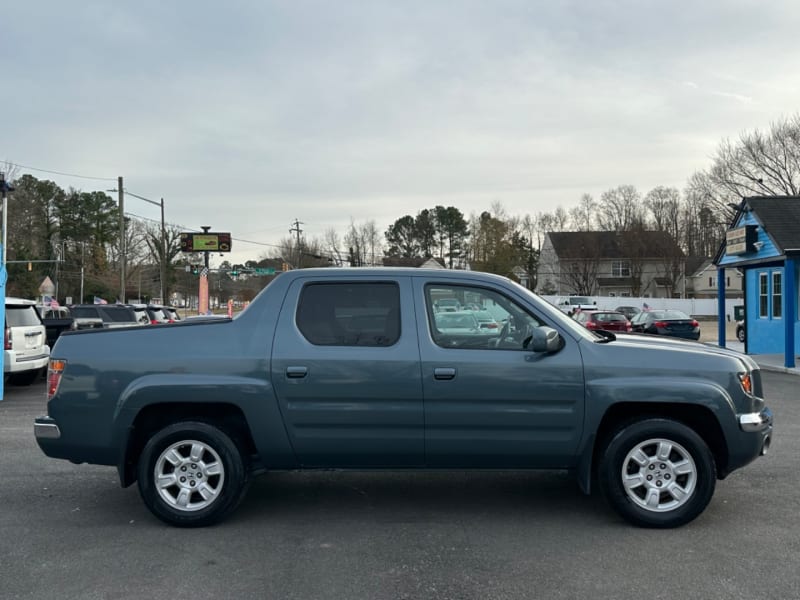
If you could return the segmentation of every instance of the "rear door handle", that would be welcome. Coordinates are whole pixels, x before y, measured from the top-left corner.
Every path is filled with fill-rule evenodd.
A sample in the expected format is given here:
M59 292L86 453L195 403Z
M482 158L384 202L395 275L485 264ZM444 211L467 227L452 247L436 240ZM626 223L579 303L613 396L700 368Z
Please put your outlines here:
M306 366L290 366L286 368L286 376L289 378L302 378L306 377L308 371Z
M455 378L456 372L456 368L434 368L434 378L438 380L451 380Z

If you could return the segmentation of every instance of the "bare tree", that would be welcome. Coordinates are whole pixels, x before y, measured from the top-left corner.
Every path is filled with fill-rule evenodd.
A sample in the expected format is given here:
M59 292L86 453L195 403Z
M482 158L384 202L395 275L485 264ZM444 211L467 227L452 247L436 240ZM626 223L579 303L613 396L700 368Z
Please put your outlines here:
M565 231L569 230L569 215L563 207L559 206L552 213L553 224L554 230L559 231Z
M742 133L736 143L726 139L721 142L714 157L712 166L706 171L695 174L690 178L688 188L694 195L704 195L718 212L730 212L729 203L738 204L742 197L761 195L800 195L800 113L788 118L782 119L772 124L766 133L757 130L750 133Z
M591 195L587 193L582 195L577 205L571 208L569 212L569 217L572 224L572 228L576 231L591 231L597 228L597 204Z
M598 217L600 229L606 231L627 231L643 225L645 219L644 210L639 192L631 185L622 185L602 193L598 207Z
M351 266L362 266L375 265L382 252L381 247L381 236L374 219L358 225L352 219L344 240L345 245L348 249L348 256Z
M324 234L322 242L322 248L325 253L333 259L334 263L338 266L342 266L345 258L342 252L342 243L338 233L334 228L327 228Z

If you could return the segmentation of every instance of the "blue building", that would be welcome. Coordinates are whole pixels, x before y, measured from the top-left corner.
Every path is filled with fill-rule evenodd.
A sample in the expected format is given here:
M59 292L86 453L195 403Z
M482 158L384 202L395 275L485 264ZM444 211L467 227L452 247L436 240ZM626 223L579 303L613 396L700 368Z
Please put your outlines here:
M800 333L798 321L798 266L800 262L800 197L794 196L744 197L726 234L726 240L713 261L717 267L719 298L722 308L719 314L724 314L724 285L725 269L736 268L743 272L746 340L745 351L749 354L785 354L785 367L795 367L795 355L800 351ZM725 322L719 321L719 344L725 346Z

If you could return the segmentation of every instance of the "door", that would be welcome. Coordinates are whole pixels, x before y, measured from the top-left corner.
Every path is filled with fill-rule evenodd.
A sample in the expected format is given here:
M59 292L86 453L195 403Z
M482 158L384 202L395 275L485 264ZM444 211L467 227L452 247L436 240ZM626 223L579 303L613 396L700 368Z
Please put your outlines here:
M357 278L347 282L327 280L323 277L298 279L291 285L279 317L272 354L272 379L289 436L300 464L305 467L418 467L423 464L424 444L421 374L411 287L407 277L373 279Z
M494 468L535 467L566 468L574 466L574 457L582 431L584 412L584 380L579 345L567 336L562 350L552 354L536 353L525 349L535 328L548 324L508 291L415 280L415 297L424 308L426 319L420 318L418 327L425 408L426 464L432 467L477 467ZM437 317L436 301L446 297L457 298L461 304L490 314L502 327L498 333L453 334L436 326L443 321Z

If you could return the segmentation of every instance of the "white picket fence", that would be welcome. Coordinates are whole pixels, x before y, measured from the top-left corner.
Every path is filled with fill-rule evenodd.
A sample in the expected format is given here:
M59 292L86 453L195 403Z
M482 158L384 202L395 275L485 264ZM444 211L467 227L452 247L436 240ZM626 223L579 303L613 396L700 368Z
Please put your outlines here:
M599 309L613 309L619 306L634 306L641 309L646 304L652 309L677 309L696 318L718 318L718 299L679 299L657 298L610 297L600 296L592 296L591 299ZM725 306L725 317L727 321L734 321L734 306L743 305L744 299L726 299ZM564 296L548 295L540 296L556 306L558 299L563 300Z

